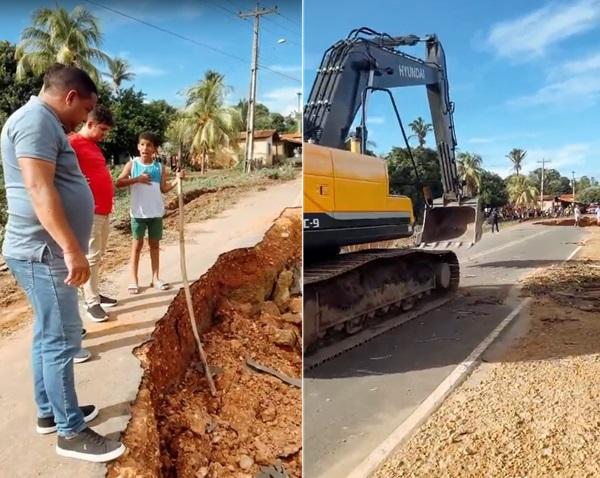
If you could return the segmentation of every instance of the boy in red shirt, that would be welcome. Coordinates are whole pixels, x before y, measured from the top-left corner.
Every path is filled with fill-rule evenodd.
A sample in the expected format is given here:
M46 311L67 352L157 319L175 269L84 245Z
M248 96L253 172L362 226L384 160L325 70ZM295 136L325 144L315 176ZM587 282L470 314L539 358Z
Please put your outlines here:
M108 317L104 309L115 305L117 300L101 295L98 288L99 279L98 275L100 262L106 248L109 232L109 218L112 211L114 193L112 177L103 154L97 143L101 141L114 125L111 110L101 105L97 105L89 115L87 121L78 133L70 134L69 139L70 143L76 154L82 172L88 182L94 198L95 208L93 225L89 245L89 251L87 257L90 268L90 277L83 287L88 317L95 322L107 321Z

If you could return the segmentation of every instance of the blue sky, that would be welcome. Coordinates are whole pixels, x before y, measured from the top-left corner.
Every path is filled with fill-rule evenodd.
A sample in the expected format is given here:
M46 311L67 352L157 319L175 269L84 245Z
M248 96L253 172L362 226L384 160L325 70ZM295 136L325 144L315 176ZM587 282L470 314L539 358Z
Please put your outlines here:
M600 98L600 0L580 0L547 2L507 0L500 2L426 0L408 3L391 0L373 0L367 4L357 0L346 0L342 9L336 2L305 0L304 41L304 79L307 98L324 50L334 42L345 37L351 29L365 26L394 35L437 33L446 51L451 99L456 103L455 120L459 149L476 153L483 157L484 167L505 176L511 171L505 155L514 147L526 149L525 171L535 169L542 158L552 161L550 165L569 177L574 169L576 177L586 175L600 178L600 116L598 107ZM371 123L368 137L375 142L377 153L386 153L392 145L403 145L403 139L387 102L375 100L370 106ZM424 87L396 89L395 96L405 125L420 115L429 121L430 116ZM425 47L421 45L404 51L423 58ZM427 144L433 145L432 133Z
M183 97L177 93L197 82L208 68L224 73L226 82L233 89L228 100L235 102L248 96L252 39L252 20L244 21L234 15L241 10L252 10L256 3L251 0L208 0L159 2L155 0L139 1L93 0L98 3L166 29L242 59L241 61L160 31L82 0L78 1L43 1L25 0L11 3L3 2L0 20L0 39L17 42L23 28L30 24L31 13L40 6L53 7L57 4L71 10L77 5L84 6L98 17L104 34L102 49L112 56L122 56L130 62L136 75L132 86L147 93L147 99L164 99L175 106L183 105ZM301 0L287 0L280 2L273 0L262 0L260 6L269 7L278 4L280 14L261 21L261 38L260 63L286 76L281 76L267 70L259 70L258 99L271 109L286 114L297 108L297 92L301 91Z

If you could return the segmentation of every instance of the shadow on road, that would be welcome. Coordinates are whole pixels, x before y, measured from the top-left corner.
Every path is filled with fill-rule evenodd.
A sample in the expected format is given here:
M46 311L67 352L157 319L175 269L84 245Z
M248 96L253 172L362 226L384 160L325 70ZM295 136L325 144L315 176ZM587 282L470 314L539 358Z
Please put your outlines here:
M304 373L305 378L318 380L398 374L454 366L465 360L475 348L513 309L515 303L519 301L518 297L509 304L505 300L511 288L511 283L501 285L466 287L460 289L458 297L445 305L399 326L347 352ZM599 336L597 341L587 340L578 347L576 343L566 347L560 345L538 348L533 354L501 354L504 360L556 360L573 355L585 355L600 352L600 325L596 332ZM502 332L502 336L510 335L511 339L520 337L528 331L528 321L518 320ZM543 327L550 327L569 319L548 311L548 318L542 318ZM538 326L534 332L544 333ZM494 354L489 360L495 361ZM539 261L542 266L547 261Z

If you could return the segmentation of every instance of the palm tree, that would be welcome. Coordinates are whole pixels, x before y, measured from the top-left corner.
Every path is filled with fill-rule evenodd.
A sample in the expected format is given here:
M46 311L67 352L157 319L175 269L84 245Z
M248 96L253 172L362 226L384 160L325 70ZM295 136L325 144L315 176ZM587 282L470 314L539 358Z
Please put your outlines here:
M519 173L522 169L522 164L528 151L516 148L513 148L506 157L513 163L513 167L515 171L517 176L519 176Z
M507 186L507 190L509 195L509 200L516 206L528 206L536 204L538 197L538 188L524 176L513 176L510 180Z
M177 151L178 165L181 166L189 155L193 138L194 118L184 113L186 112L181 112L176 115L170 123L166 131L166 136L168 141L172 146L175 151Z
M482 159L480 155L467 152L458 153L458 173L462 181L464 181L467 195L471 197L477 195L481 186L482 166Z
M33 13L33 24L23 30L15 55L18 61L17 72L17 79L23 79L28 71L40 76L49 66L56 62L66 65L76 66L86 71L98 83L100 76L94 62L107 62L108 56L98 48L102 41L102 37L97 18L83 7L77 5L71 13L61 7L51 8L40 8Z
M237 136L240 130L241 117L236 109L224 106L225 97L229 89L225 84L223 75L213 70L207 70L204 78L195 85L187 90L186 111L191 117L193 137L192 142L192 151L200 157L201 172L204 173L207 157L224 147L232 146L237 149Z
M117 94L123 81L132 81L135 76L135 74L131 71L129 63L124 59L116 57L107 59L108 72L103 72L103 75L111 79L114 93Z
M418 117L418 118L410 123L409 126L413 131L417 137L419 142L419 147L424 147L426 140L427 133L432 130L432 124L426 123L422 117Z

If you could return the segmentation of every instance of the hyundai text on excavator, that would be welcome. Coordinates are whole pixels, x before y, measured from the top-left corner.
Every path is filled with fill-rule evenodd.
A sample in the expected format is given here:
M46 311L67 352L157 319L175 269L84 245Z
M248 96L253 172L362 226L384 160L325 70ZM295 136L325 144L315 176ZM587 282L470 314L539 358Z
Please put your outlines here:
M481 216L477 198L466 198L458 176L455 154L457 144L453 120L454 105L449 98L447 71L443 47L435 34L420 38L414 35L395 37L366 28L352 30L347 38L332 45L324 54L304 111L304 346L308 351L316 349L321 340L331 335L356 333L377 317L410 309L416 301L427 295L449 293L459 287L459 265L455 252L436 248L463 244L472 245L481 238ZM389 97L417 178L418 172L391 88L416 85L426 86L441 173L443 196L433 199L428 186L417 184L423 191L425 206L422 231L416 237L417 249L366 249L355 252L339 253L343 247L411 237L415 232L416 221L411 198L391 194L386 160L364 154L367 142L367 105L370 94L381 92ZM415 45L421 42L425 44L427 55L425 61L401 51L397 47ZM360 110L361 121L355 132L350 132Z

